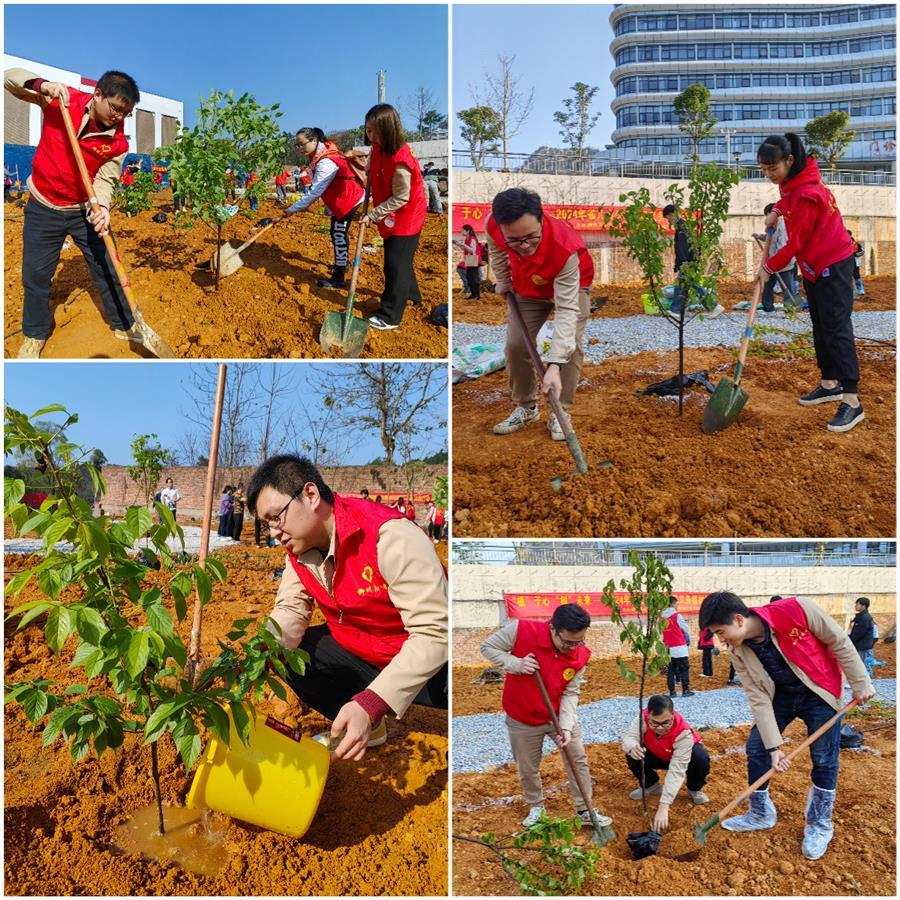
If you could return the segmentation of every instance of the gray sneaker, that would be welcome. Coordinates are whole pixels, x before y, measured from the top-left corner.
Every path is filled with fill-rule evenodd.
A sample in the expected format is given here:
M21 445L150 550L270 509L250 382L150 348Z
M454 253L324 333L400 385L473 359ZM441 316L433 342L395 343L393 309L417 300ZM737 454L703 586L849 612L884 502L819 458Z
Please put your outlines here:
M21 345L17 355L17 359L38 359L45 345L46 340L37 339L26 337Z
M128 330L118 329L114 329L114 335L116 339L128 341L137 344L144 345L144 335L139 325L135 322Z
M564 441L566 437L562 427L555 413L551 413L548 420L548 429L553 440L558 441ZM567 425L568 423L571 427L571 420L569 416Z
M662 783L658 781L653 785L645 788L643 793L647 796L652 796L662 794ZM633 800L641 800L642 796L640 785L639 787L629 793L629 798Z
M510 434L520 429L529 423L539 418L539 412L536 405L530 408L522 406L517 406L515 410L504 420L494 426L493 430L495 434Z

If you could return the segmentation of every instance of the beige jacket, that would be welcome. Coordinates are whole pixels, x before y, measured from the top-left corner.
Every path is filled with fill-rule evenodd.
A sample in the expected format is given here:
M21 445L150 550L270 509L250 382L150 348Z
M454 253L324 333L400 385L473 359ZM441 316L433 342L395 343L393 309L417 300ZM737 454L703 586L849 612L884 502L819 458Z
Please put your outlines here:
M481 646L481 652L493 665L502 667L504 671L516 674L522 674L522 658L512 654L518 628L518 620L511 620L496 632L485 640ZM560 728L571 732L577 720L577 707L580 691L584 678L585 669L581 669L565 688L560 701L559 716Z
M42 110L49 105L52 99L25 87L25 84L41 77L22 68L12 68L5 71L5 90L22 100L39 106ZM94 192L100 205L110 209L114 188L120 176L126 152L102 164L95 177L93 183ZM114 136L117 126L96 132L85 132L86 126L90 120L94 102L93 98L88 104L76 133L79 138L87 135L105 135ZM60 207L50 203L35 190L31 177L25 183L31 196L46 207L53 209L87 209L88 204L84 203L66 207Z
M378 566L388 585L389 595L410 635L394 658L372 681L369 688L386 702L398 717L402 716L426 682L447 663L448 655L448 606L446 578L432 542L418 526L404 518L386 521L380 528L378 542ZM286 647L295 648L300 644L311 617L314 600L300 580L290 561L286 558L284 572L270 616L282 630L278 640ZM310 569L327 590L332 593L336 547L334 534L326 557L317 550L310 550L300 556L299 561Z
M577 348L576 334L581 308L582 293L591 293L588 289L581 290L580 283L579 256L574 252L569 258L554 280L554 328L551 346L546 358L548 363L563 365L568 361ZM491 268L495 283L495 292L501 294L513 292L512 278L508 252L499 249L490 234L486 231Z
M673 747L673 755L663 785L660 803L671 806L684 782L693 750L694 741L692 732L684 731L676 738ZM635 747L640 746L643 735L647 731L642 717L636 717L622 739L622 747L626 754Z
M746 644L731 650L735 671L739 675L749 703L754 722L758 728L764 745L770 751L781 746L784 740L776 724L772 704L775 691L775 685L754 652ZM798 599L805 613L810 632L822 641L836 658L853 691L871 689L871 682L858 653L847 636L828 614L810 600ZM841 698L833 695L815 683L785 656L785 661L804 685L828 703L837 711L843 707ZM780 649L777 637L772 634L773 643Z
M391 182L392 195L368 213L375 222L380 222L392 212L404 206L410 199L411 192L412 172L402 164L398 164L393 174Z

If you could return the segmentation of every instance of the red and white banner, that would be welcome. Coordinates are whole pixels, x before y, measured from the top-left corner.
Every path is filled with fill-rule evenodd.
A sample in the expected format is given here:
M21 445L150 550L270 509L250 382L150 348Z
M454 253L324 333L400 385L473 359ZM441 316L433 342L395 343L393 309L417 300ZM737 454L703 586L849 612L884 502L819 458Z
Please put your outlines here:
M620 206L555 205L544 204L542 209L555 217L567 222L579 231L602 234L609 234L609 227L607 217L621 212L625 208ZM452 207L452 225L453 233L461 233L463 225L470 224L477 232L484 231L484 222L491 210L491 204L483 203L454 203ZM654 213L654 217L661 228L669 234L675 233L663 215L661 209L657 208Z
M508 617L518 619L549 619L557 607L567 604L576 604L583 607L592 618L610 618L611 608L602 602L603 592L551 593L503 593ZM678 611L684 615L696 614L707 593L685 592L671 592L679 600ZM621 612L627 616L636 616L637 614L630 602L625 600L630 596L627 591L613 592L620 605Z

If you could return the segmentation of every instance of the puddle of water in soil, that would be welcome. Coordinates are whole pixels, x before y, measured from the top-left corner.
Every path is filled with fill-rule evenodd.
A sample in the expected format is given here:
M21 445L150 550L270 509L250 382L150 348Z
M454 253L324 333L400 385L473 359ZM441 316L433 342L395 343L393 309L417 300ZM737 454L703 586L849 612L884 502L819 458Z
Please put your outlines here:
M164 807L165 835L159 834L156 804L135 811L131 817L116 828L115 841L117 848L126 853L135 854L163 863L173 863L191 872L210 877L216 876L228 861L228 852L224 845L226 826L208 810L197 810L178 807Z

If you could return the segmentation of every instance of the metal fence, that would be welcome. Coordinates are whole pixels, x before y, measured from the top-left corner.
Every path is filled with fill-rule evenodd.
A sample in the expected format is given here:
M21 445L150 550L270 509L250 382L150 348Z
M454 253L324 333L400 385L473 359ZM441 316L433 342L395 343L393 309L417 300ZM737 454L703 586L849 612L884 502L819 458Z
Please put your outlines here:
M688 162L622 159L599 156L577 158L558 154L543 155L508 153L505 160L501 154L486 154L477 169L481 171L506 171L519 174L602 176L624 178L654 178L672 180L685 180L689 178L692 164ZM833 175L823 168L823 177L829 184L850 185L896 186L896 173L878 170L840 169ZM740 170L742 181L768 181L756 163L738 164L728 162L725 167ZM453 169L475 171L476 167L469 152L453 150Z

